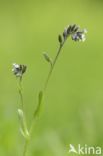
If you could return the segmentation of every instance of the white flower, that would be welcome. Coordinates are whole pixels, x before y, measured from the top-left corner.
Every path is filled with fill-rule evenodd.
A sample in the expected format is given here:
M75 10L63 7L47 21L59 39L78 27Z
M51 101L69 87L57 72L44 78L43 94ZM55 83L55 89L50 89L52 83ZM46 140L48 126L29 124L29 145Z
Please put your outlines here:
M13 63L13 67L12 71L14 74L15 75L17 76L15 77L22 77L23 73L25 72L27 67L25 65L21 65L20 63L20 65L15 63Z
M78 31L75 33L71 35L72 39L72 40L77 41L83 41L84 42L86 40L85 33L87 33L87 30L85 29L81 31Z

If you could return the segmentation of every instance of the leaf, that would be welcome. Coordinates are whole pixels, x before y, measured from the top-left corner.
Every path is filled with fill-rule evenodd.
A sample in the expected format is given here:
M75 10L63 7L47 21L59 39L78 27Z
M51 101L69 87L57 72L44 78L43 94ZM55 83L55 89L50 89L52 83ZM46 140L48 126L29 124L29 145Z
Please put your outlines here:
M43 97L43 91L40 91L38 95L38 104L36 109L34 113L34 118L38 116L40 112L41 105Z
M28 131L26 122L25 117L23 111L24 110L18 109L18 115L20 123L20 131L24 138L29 139L29 132Z

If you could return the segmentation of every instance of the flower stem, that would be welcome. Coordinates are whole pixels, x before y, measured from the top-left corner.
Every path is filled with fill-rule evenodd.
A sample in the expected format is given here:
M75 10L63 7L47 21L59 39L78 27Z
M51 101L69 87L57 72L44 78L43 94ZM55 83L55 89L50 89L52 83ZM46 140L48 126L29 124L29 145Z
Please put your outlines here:
M22 79L20 77L19 82L19 92L21 103L22 110L24 111L24 104L22 92Z
M65 41L61 44L60 45L56 55L53 62L47 77L44 87L44 92L46 90L49 80L52 74L53 70L58 58L64 44L66 40L63 40Z
M19 82L19 96L20 94L21 107L24 114L24 118L25 117L24 104L23 96L22 91L22 77L20 77ZM23 152L23 156L26 156L27 152L28 145L29 141L29 139L25 138L24 148ZM26 123L26 118L25 121Z
M23 156L26 156L28 147L29 140L26 139L25 142L24 147Z

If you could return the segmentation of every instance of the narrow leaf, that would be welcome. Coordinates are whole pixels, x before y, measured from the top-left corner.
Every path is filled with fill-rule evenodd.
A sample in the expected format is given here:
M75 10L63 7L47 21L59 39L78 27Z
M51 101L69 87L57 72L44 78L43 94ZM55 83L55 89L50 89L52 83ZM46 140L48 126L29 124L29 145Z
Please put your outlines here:
M27 139L29 138L29 133L27 127L26 121L24 115L23 110L19 109L18 110L18 115L20 123L20 131L23 136Z
M38 104L36 109L34 113L34 118L39 115L41 106L42 101L43 97L43 91L40 91L38 95Z

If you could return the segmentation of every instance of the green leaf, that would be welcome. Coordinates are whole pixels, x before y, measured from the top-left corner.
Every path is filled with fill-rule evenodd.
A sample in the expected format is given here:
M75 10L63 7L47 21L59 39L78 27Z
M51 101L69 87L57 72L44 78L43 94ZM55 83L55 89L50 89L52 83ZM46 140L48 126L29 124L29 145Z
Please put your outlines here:
M18 115L20 123L20 131L24 138L29 139L29 132L28 131L26 122L24 114L22 109L18 109Z
M41 105L43 97L43 91L40 91L38 95L38 104L36 109L34 113L34 118L38 116L40 112Z

